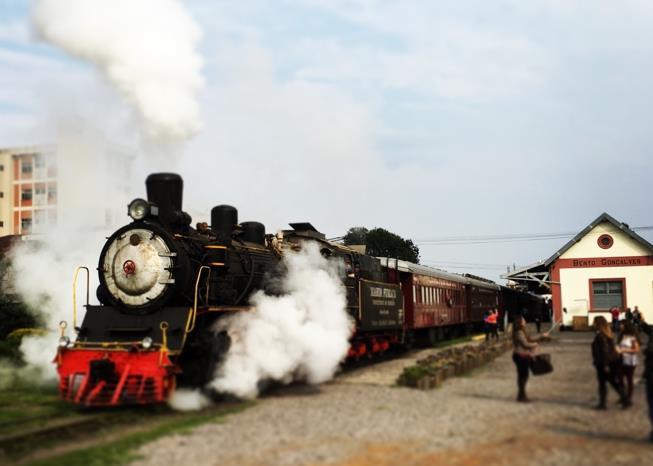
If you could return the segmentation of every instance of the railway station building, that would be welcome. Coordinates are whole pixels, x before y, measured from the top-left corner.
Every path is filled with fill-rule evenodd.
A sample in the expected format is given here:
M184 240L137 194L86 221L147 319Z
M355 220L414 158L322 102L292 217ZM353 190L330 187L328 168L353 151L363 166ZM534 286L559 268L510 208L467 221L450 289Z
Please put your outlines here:
M608 214L603 213L561 248L545 260L503 275L507 279L525 286L530 290L551 295L553 319L565 326L591 324L596 316L602 315L611 320L609 310L616 306L622 310L638 308L648 322L653 322L653 245L630 228L628 224L620 222Z

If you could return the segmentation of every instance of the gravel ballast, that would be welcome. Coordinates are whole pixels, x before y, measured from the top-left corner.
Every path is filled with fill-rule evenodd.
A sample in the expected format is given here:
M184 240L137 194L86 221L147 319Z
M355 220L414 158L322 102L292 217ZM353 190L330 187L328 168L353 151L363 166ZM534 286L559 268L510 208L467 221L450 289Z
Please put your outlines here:
M589 333L557 333L553 342L542 345L542 351L551 353L555 369L551 375L529 378L528 394L535 400L530 404L515 403L516 377L510 351L468 375L447 380L439 389L424 391L394 386L395 381L402 368L431 350L341 374L335 381L318 387L294 386L275 391L244 412L228 417L221 423L204 425L185 435L172 435L142 447L138 452L142 459L135 462L135 466L170 464L215 465L416 465L441 464L464 465L499 464L540 465L614 465L653 464L653 445L647 441L649 428L643 384L636 387L633 407L625 411L616 406L616 394L609 392L609 411L600 412L592 409L597 401L595 374L592 366L589 346L593 335Z

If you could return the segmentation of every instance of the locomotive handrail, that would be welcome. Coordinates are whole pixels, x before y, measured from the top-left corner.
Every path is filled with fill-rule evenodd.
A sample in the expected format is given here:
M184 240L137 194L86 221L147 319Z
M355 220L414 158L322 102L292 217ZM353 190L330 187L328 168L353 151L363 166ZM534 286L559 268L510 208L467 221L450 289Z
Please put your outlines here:
M206 292L205 301L208 305L209 287L209 282L211 271L210 267L206 266L201 266L198 272L195 285L194 296L194 302L193 307L188 325L185 333L189 333L194 330L196 321L198 300L199 289L199 285L202 274L204 270L208 271L206 279Z
M90 276L90 272L88 268L84 266L78 266L75 270L73 284L73 329L77 330L77 285L78 275L81 269L86 271L86 306L90 305L89 304L89 298Z

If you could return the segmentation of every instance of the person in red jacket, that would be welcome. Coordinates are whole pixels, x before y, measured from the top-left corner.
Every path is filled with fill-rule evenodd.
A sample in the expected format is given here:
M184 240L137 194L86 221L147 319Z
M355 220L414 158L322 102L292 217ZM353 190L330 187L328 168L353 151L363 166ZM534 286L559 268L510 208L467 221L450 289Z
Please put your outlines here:
M612 319L612 331L614 332L618 332L619 330L619 318L621 310L617 307L615 305L610 311L610 312Z
M487 339L491 336L498 340L498 311L495 309L490 309L487 319L487 323L489 327L489 335Z

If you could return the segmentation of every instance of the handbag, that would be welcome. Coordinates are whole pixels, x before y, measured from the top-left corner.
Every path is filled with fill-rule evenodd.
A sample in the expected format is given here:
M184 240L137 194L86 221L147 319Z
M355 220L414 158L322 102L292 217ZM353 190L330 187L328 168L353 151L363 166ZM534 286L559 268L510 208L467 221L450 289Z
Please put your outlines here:
M532 357L530 363L530 368L534 376L547 374L553 372L553 367L551 362L551 358L550 354L546 353L540 353L542 354L537 354Z

